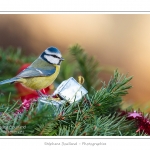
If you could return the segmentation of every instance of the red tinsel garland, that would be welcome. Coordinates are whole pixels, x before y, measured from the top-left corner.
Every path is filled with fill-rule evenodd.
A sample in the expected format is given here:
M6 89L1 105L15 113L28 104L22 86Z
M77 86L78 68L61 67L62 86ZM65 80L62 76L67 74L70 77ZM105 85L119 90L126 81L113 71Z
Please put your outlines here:
M150 135L150 120L149 115L145 116L144 115L143 113L139 111L140 112L134 111L132 112L127 112L127 119L134 120L136 121L138 129L137 128L136 132L143 132L149 135Z

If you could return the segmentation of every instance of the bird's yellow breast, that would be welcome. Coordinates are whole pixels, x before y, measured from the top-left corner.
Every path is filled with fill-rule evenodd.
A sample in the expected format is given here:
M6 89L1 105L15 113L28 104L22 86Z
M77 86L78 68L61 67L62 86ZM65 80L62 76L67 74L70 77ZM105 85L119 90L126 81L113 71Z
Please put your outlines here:
M49 76L37 77L20 78L17 82L20 82L25 86L32 89L36 90L40 90L47 87L53 83L59 73L60 67L59 65L54 66L56 67L56 69L55 73Z

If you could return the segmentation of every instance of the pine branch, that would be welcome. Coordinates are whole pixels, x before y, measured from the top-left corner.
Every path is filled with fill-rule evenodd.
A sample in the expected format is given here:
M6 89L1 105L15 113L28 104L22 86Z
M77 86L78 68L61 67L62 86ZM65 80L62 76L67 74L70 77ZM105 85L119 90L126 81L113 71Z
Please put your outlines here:
M114 77L110 80L107 86L106 86L104 82L102 88L94 93L91 98L91 103L96 106L100 106L98 107L93 108L93 111L99 112L99 113L104 115L105 114L109 114L110 112L114 112L121 107L120 106L120 105L122 101L122 98L120 98L128 93L127 90L131 88L133 86L129 85L128 86L128 82L133 78L131 77L126 77L126 75L122 75L116 71L114 73ZM109 111L108 109L109 107Z
M89 96L83 97L79 102L75 102L71 104L67 103L57 108L51 105L51 104L40 107L39 102L35 102L31 103L29 110L25 110L19 114L15 112L23 106L18 102L20 101L13 100L12 96L7 95L6 103L0 105L0 135L4 136L9 135L13 136L22 135L59 136L117 136L126 136L130 135L134 136L145 135L144 133L136 132L137 130L136 121L127 119L126 115L122 116L118 111L122 101L122 96L126 95L131 87L128 83L133 78L122 74L122 75L117 71L114 72L114 76L112 77L107 86L104 82L100 90L96 90L97 85L95 83L99 84L98 79L100 68L94 58L88 56L79 45L76 45L70 48L70 50L73 55L75 59L75 63L74 67L68 63L64 64L63 68L60 74L62 75L60 80L64 80L71 76L77 76L80 72L85 79L85 87L89 92ZM22 62L26 62L27 59L22 56L20 52L17 52L13 49L11 53L7 51L1 56L0 60L1 75L12 76L13 72L15 74L19 66ZM21 57L21 62L17 59ZM7 69L10 71L10 75L7 71ZM78 62L78 67L75 66ZM5 66L7 66L7 68L5 71ZM69 63L69 59L72 57L69 57L68 61ZM2 97L0 97L0 98L2 102ZM92 87L94 89L92 92ZM7 55L10 54L10 57ZM67 68L65 68L67 64Z
M16 75L17 72L19 67L25 63L33 62L32 61L36 58L32 56L28 57L24 56L22 53L20 48L17 48L9 47L5 49L0 48L0 55L1 53L0 60L0 79L3 79L7 77L5 76L11 77L12 75Z
M78 70L80 72L85 79L85 84L84 84L86 88L89 92L91 91L91 87L97 88L98 87L100 82L99 77L100 68L99 65L98 61L94 61L96 60L92 57L89 57L84 51L78 44L75 45L69 48L71 53L74 57L78 64L78 67L75 69Z
M21 50L22 49L18 48L9 47L5 49L0 48L0 77L0 81L10 78L14 77L17 74L18 70L21 66L22 65L26 63L30 63L36 58L33 56L27 57L23 55ZM7 94L8 96L11 92L13 97L16 95L16 90L12 84L8 84L4 85L1 85L0 88L0 103L4 103L8 98Z
M126 135L137 134L135 133L136 127L134 121L129 121L125 118L127 117L121 117L114 114L115 115L111 115L103 117L101 116L97 118L92 115L90 115L85 119L84 117L86 116L83 116L83 120L77 123L73 123L68 126L65 126L63 125L59 127L59 131L58 135L61 136L117 136L115 135L121 136Z

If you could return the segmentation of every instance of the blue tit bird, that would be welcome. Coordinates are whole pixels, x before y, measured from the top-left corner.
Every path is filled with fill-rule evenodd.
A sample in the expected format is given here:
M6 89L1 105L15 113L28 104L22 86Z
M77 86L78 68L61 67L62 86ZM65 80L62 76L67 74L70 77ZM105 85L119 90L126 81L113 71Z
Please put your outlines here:
M57 48L53 47L49 47L28 67L21 72L16 76L10 79L5 80L0 82L0 85L8 83L11 83L18 82L25 86L29 88L37 91L40 96L43 94L39 91L42 89L47 87L52 84L58 75L59 74L61 62L64 60L60 52Z

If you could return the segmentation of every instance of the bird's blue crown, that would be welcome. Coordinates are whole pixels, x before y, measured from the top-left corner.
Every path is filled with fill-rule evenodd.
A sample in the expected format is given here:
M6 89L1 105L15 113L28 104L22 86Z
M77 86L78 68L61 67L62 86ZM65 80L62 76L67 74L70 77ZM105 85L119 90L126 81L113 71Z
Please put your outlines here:
M60 53L60 51L55 47L50 47L46 49L48 51L52 53Z

